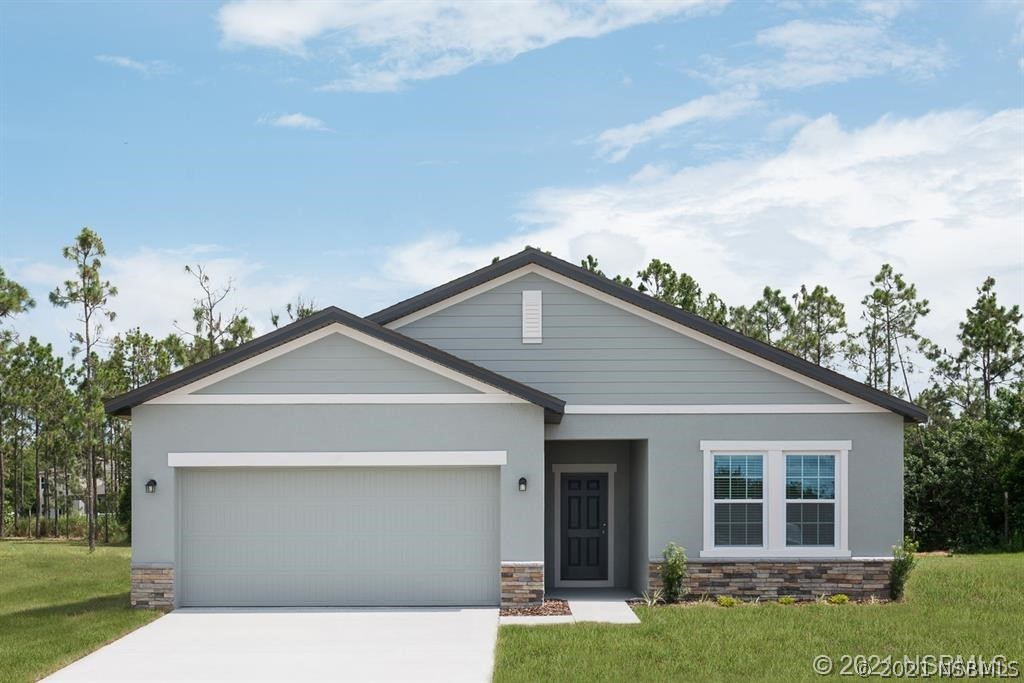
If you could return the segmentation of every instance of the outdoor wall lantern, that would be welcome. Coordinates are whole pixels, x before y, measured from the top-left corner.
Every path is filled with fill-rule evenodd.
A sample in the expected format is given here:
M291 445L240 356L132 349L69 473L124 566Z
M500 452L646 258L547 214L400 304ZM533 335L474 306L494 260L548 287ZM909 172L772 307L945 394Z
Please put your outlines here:
M525 477L521 477L518 482L518 488L520 492L527 492L527 480Z
M146 493L154 493L157 487L157 483L155 479L149 479L145 485L145 489Z

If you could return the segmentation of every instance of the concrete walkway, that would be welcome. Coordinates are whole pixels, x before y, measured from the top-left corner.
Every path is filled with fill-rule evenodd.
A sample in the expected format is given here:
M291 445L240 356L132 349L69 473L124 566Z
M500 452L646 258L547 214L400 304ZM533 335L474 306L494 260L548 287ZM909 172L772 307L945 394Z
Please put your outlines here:
M490 681L498 623L496 608L322 609L281 609L178 609L66 667L44 680L58 682L238 682L265 683L283 681L308 682L343 681Z
M636 597L632 592L618 589L575 589L557 589L548 593L547 597L567 600L572 616L544 616L500 617L501 624L512 624L535 625L580 622L593 622L623 624L639 624L640 620L626 601Z
M641 621L625 601L571 600L569 606L576 621L581 622L585 621L594 622L622 624L637 624Z

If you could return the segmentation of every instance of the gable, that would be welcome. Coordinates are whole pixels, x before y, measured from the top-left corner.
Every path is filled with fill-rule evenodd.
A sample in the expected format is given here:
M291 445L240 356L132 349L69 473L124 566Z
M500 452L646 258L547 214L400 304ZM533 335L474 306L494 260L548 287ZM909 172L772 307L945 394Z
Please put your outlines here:
M329 307L241 345L103 402L110 415L130 415L133 408L143 404L327 404L531 403L543 409L545 422L558 423L565 409L562 400L385 327L334 307ZM313 348L277 362L271 362L313 344ZM286 393L298 389L306 393ZM330 337L323 345L315 343ZM312 391L337 393L307 393Z
M379 349L336 332L192 392L201 395L293 394L433 394L480 393L480 391Z
M403 333L563 399L570 405L629 404L672 405L850 405L841 392L813 385L767 363L744 358L742 354L720 344L700 340L696 334L686 334L621 305L611 303L583 286L571 286L557 275L533 267L483 291L393 323ZM543 302L543 338L540 344L522 344L522 291L540 290Z

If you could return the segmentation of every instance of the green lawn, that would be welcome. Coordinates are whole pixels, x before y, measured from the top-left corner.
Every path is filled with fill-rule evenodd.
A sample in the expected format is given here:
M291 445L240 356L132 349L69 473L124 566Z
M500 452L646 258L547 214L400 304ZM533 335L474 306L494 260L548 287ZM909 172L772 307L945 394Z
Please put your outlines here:
M1024 664L1024 553L949 557L923 556L908 586L906 602L896 604L827 606L763 604L724 608L708 604L636 609L643 623L633 626L582 624L552 626L504 626L500 628L494 681L667 681L744 680L843 680L835 673L826 678L812 673L812 658L825 653L838 663L841 654L860 655L1004 655Z
M822 680L810 670L813 657L825 653L838 662L840 655L1002 655L1024 662L1024 554L923 558L910 583L906 602L892 605L798 606L761 605L725 608L709 605L637 609L643 624L634 626L584 624L537 627L505 626L499 632L495 681L694 680ZM159 616L158 612L128 608L129 548L101 547L92 555L80 544L0 541L0 683L35 680Z
M1 541L0 546L0 683L34 681L159 616L157 612L129 608L130 549L126 547L98 547L91 556L86 545L55 542Z

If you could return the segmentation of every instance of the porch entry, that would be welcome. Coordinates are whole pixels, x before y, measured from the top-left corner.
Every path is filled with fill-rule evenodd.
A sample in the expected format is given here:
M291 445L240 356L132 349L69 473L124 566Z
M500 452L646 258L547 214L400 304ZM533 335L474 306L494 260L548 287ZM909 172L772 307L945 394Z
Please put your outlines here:
M559 541L560 551L558 571L560 582L581 581L609 581L609 472L562 472L561 476Z

